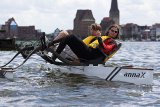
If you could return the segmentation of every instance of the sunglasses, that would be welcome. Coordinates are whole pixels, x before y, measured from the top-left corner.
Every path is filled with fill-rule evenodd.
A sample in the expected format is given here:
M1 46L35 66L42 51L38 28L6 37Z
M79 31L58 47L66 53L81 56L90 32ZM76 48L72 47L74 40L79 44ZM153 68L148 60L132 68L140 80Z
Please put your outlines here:
M112 32L117 33L118 33L118 31L114 31L116 30L111 29Z

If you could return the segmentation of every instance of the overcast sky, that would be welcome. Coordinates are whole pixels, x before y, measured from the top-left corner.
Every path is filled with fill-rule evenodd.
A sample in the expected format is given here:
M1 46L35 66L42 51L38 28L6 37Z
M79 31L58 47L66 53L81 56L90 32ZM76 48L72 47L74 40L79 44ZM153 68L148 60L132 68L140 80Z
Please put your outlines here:
M71 29L73 29L73 21L75 17L78 8L79 9L88 9L92 10L93 15L96 20L96 23L100 23L103 18L104 17L108 17L111 3L111 0L0 0L0 8L1 6L0 13L0 24L4 24L9 18L14 17L16 21L19 26L26 26L35 25L36 29L40 29L45 32L47 33L51 33L57 28L64 30ZM118 0L118 5L120 12L120 24L133 23L140 25L151 25L156 23L160 23L160 9L159 0Z

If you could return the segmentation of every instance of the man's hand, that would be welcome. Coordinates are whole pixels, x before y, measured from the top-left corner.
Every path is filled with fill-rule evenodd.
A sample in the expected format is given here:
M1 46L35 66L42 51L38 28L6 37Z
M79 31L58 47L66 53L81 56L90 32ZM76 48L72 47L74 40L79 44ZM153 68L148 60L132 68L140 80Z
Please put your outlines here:
M103 45L102 38L101 37L97 37L99 44L100 48L104 48Z

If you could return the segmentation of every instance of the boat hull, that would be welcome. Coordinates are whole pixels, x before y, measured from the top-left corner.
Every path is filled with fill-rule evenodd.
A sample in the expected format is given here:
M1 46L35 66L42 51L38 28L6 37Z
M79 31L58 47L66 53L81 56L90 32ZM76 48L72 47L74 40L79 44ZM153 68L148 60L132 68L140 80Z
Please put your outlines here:
M152 85L153 79L153 70L151 69L138 68L126 67L109 67L102 65L95 66L91 65L87 66L57 66L53 68L55 69L62 72L76 74L83 74L87 76L91 76L98 77L102 79L104 79L108 81L118 81L132 83L138 85L144 85L142 84L148 85Z

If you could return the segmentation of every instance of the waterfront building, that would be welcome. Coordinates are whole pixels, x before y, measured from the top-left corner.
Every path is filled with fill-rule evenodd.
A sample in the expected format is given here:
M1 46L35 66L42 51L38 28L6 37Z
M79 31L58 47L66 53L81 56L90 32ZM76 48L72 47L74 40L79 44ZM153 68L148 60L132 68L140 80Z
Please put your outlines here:
M139 41L143 41L141 40L148 41L151 39L150 32L150 28L152 27L148 26L140 26L136 24L132 23L128 23L124 25L121 25L121 39L124 40Z
M124 40L140 40L140 37L137 35L139 35L139 31L138 26L137 24L129 23L126 24L121 26L121 39Z
M18 26L18 25L14 18L13 17L11 18L7 21L6 21L4 25L1 25L1 31L5 31L3 32L4 33L0 32L0 39L12 38L16 38L16 40L37 40L42 34L42 32L40 32L34 28L36 27L34 26Z
M150 34L152 42L153 41L160 41L160 23L155 23L157 24L152 25Z
M85 38L88 34L89 36L89 28L91 24L95 23L95 18L94 18L91 10L77 10L76 16L74 20L73 34L74 34L80 37L81 38Z

